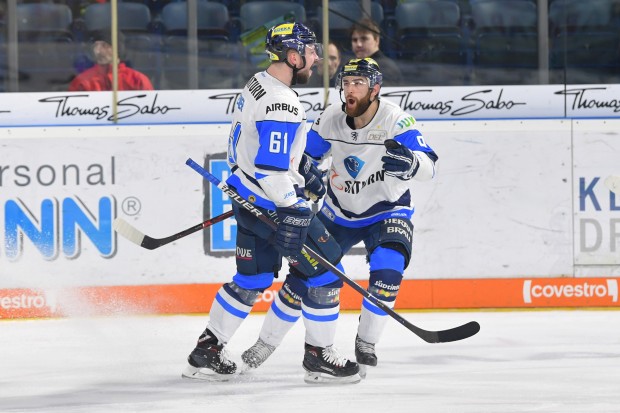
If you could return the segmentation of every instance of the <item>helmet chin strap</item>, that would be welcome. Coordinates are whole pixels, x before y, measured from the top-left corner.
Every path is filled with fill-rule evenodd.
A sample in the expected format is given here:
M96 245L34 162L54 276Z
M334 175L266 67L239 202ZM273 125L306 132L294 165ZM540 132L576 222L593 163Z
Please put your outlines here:
M293 73L291 82L291 86L298 84L297 83L297 75L298 71L306 67L306 58L300 54L301 57L303 62L303 66L300 68L298 68L294 66L286 59L283 61L292 69Z

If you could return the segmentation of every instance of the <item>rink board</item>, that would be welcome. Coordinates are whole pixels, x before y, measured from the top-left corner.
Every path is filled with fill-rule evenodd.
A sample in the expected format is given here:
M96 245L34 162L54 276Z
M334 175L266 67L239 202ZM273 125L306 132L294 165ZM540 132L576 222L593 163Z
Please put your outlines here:
M190 156L224 180L228 174L225 157L229 124L197 125L149 125L0 129L0 318L124 311L163 313L206 312L217 287L230 280L235 271L234 248L236 222L233 218L151 252L115 235L111 223L119 216L154 238L171 235L230 209L230 200L184 164ZM438 175L433 181L413 184L412 197L416 205L413 257L396 307L401 308L577 307L617 306L617 279L620 275L620 197L603 186L604 177L619 174L620 119L496 120L452 122L419 122L419 128L439 156ZM342 260L347 275L362 284L369 277L363 249L358 247ZM358 309L360 297L343 288L343 309ZM256 308L263 312L271 300L267 296ZM545 279L551 284L537 285Z
M461 309L484 308L547 308L618 307L618 278L535 278L527 279L416 280L404 280L397 300L396 309ZM92 287L85 287L57 290L30 290L24 289L0 290L0 318L52 317L123 314L158 314L207 313L220 284L188 284L184 285L159 285ZM341 310L360 310L362 296L346 285L341 291ZM264 312L269 308L282 283L275 283L263 293L254 307L254 311ZM367 287L367 282L359 281L360 285Z

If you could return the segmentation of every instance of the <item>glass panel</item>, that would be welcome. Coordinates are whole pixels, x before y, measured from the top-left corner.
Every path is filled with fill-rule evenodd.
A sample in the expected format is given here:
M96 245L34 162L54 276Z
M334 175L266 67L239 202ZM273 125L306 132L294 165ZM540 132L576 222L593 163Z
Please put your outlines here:
M567 83L618 83L620 79L620 0L374 0L364 3L357 0L330 0L329 34L333 44L324 54L338 46L340 59L332 52L332 75L338 65L352 57L374 52L377 40L381 54L376 58L385 76L384 86L455 85ZM188 89L241 88L250 75L270 64L264 52L264 38L269 27L283 21L301 21L314 30L321 41L323 24L323 5L321 0L195 0L196 11L188 20L188 2L180 0L126 0L118 2L118 24L121 31L120 57L126 66L139 72L147 81L120 81L120 88ZM97 65L92 43L96 34L109 29L111 21L110 4L107 0L5 0L0 3L0 92L44 92L69 90L72 79ZM369 39L351 35L352 24L364 18L372 18L372 22L364 22ZM316 70L308 87L322 87L322 68ZM540 25L539 15L547 19Z

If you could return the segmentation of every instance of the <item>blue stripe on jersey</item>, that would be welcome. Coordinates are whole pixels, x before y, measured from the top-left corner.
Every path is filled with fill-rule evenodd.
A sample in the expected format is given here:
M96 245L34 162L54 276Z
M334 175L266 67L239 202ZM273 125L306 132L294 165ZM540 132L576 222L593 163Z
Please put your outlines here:
M324 203L320 211L331 221L339 225L352 228L357 228L373 224L388 218L405 218L410 219L414 212L414 209L406 209L390 210L368 218L356 220L350 220L342 218L336 215L333 209L326 203ZM322 211L327 209L327 213ZM329 218L333 216L333 219Z
M402 133L395 136L394 139L402 144L412 150L430 153L435 153L426 143L423 138L421 133L418 130L412 129L405 131Z
M282 122L272 120L256 121L256 126L259 136L259 148L254 162L257 167L265 170L286 171L289 169L290 159L290 149L293 144L300 123Z
M302 310L303 317L311 321L324 322L334 321L338 319L338 314L337 312L333 314L323 315L312 314Z
M229 313L240 318L244 319L248 316L249 312L244 312L235 308L227 302L226 301L218 292L216 295L216 299L219 304Z
M373 304L365 298L364 297L362 306L374 314L378 315L379 316L386 316L387 314L385 311Z
M295 317L296 316L291 316L285 313L277 307L275 300L274 301L271 306L271 308L276 316L284 321L290 322L292 323L296 322L299 318L299 316Z
M305 152L315 159L319 159L326 153L330 150L332 144L325 140L312 128L307 135L307 142Z

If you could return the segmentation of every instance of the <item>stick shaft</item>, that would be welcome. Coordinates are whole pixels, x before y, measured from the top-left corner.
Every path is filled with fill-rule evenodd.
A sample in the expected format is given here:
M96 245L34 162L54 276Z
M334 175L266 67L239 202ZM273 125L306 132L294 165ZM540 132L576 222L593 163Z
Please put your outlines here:
M430 331L422 329L414 325L405 319L381 301L377 299L365 289L341 271L330 262L306 245L302 247L311 257L315 259L325 268L332 272L353 289L425 341L431 343L454 341L463 339L475 334L479 331L479 323L471 322L453 329L440 331ZM260 220L268 225L275 230L277 229L277 224L264 214L252 204L243 198L235 191L206 170L190 158L185 163L220 189L233 200L252 213Z
M122 236L132 242L146 249L152 250L160 247L196 232L211 226L228 218L233 216L233 211L228 211L224 213L172 235L162 238L153 238L143 233L121 218L117 218L114 222L114 229Z

